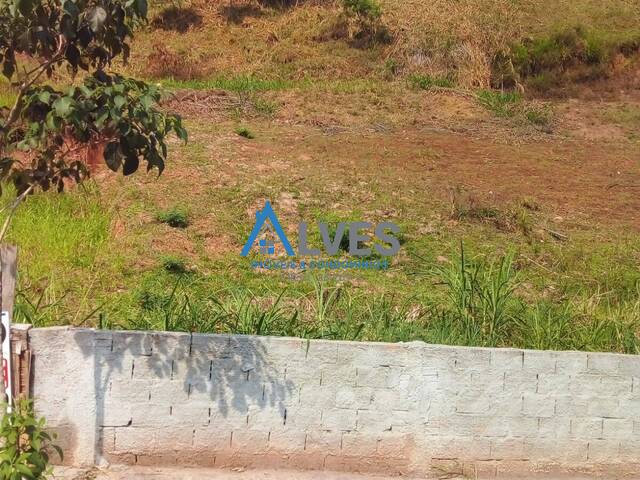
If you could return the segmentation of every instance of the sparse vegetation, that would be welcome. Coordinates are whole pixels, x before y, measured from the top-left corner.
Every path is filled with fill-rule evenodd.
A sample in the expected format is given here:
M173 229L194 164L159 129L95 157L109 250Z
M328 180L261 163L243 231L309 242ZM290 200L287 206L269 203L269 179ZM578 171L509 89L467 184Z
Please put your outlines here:
M421 75L415 74L409 77L409 81L413 87L428 90L434 87L447 88L451 88L455 85L450 80L446 78L432 77L428 75Z
M245 127L238 127L235 129L235 133L240 136L249 139L254 139L255 137L254 133L252 131Z
M500 82L511 84L523 82L542 92L546 92L570 82L606 77L610 64L616 55L628 55L637 53L640 48L640 32L629 31L619 35L590 30L582 26L576 26L559 30L548 35L525 39L512 45L508 53L510 71L501 72ZM499 61L497 65L505 65L505 61Z
M423 340L438 343L638 352L639 245L634 202L638 120L636 101L626 96L607 100L634 81L638 11L626 0L606 2L477 0L416 2L226 2L184 1L171 7L151 5L151 22L138 30L129 65L121 67L133 77L151 79L165 91L162 108L183 114L194 139L186 146L171 145L176 169L161 178L138 176L130 187L98 173L94 182L60 196L37 193L18 211L7 238L21 247L16 319L39 326L65 324L119 328L248 333L381 341ZM256 270L238 256L258 207L270 198L285 228L294 231L297 221L391 220L402 225L402 249L388 271L317 274ZM566 102L557 96L567 84L598 102ZM0 83L0 105L12 105L16 90L6 82ZM346 231L336 257L348 256ZM449 186L459 184L465 187L448 199ZM67 82L61 71L48 83ZM311 232L310 243L319 242L319 232ZM601 144L599 134L616 141Z

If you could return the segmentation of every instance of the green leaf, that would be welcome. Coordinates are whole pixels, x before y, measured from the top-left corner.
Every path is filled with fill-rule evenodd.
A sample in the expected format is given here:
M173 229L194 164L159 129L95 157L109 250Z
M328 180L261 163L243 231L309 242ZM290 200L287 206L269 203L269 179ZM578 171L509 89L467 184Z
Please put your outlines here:
M59 130L60 124L59 118L54 115L54 112L49 112L47 115L46 119L45 124L48 130L55 131Z
M53 107L57 115L61 117L65 117L69 114L73 102L71 98L67 97L60 97L54 102Z
M125 163L123 167L123 174L126 176L130 175L136 172L139 166L139 160L138 156L134 153L129 153L126 158Z
M15 5L17 9L22 15L26 17L32 10L35 5L35 0L15 0Z
M126 103L126 98L120 95L118 95L114 97L114 103L117 108L122 108Z
M70 0L66 0L63 6L63 10L73 18L77 18L80 12L77 6L74 2Z
M101 6L97 6L90 9L86 14L86 18L92 31L97 32L101 30L107 18L107 13L105 9Z
M118 142L112 142L107 144L104 150L104 158L107 165L112 171L118 171L122 163L122 156Z
M51 94L49 91L41 91L38 95L38 100L43 103L48 104L50 100Z
M15 72L15 63L14 59L9 57L9 59L6 55L5 58L3 66L3 75L10 80Z
M26 465L20 464L16 464L14 467L16 471L20 473L30 479L34 479L35 477L33 473L31 471Z
M138 16L145 18L147 17L148 7L147 1L145 0L136 0L136 8Z

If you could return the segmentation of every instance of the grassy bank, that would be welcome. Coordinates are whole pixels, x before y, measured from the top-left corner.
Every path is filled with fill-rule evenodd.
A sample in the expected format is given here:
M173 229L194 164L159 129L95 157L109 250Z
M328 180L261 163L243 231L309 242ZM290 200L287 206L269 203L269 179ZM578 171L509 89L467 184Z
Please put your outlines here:
M15 319L41 326L68 324L109 328L255 334L395 342L417 340L456 345L504 346L549 349L571 349L639 353L640 305L638 293L640 278L634 259L640 255L640 244L635 237L591 245L589 236L570 244L528 245L524 234L504 236L472 221L465 225L464 245L409 235L403 247L405 252L386 273L354 273L343 276L308 272L293 279L281 274L256 272L235 251L210 257L203 251L187 256L154 245L152 238L159 232L188 231L199 214L193 210L161 210L153 219L144 214L146 229L136 222L142 204L131 203L125 208L109 207L110 198L91 187L63 195L37 194L20 208L10 230L10 240L20 245L20 278ZM130 232L122 233L123 222L129 222ZM194 233L194 245L204 241ZM541 264L554 265L553 271Z

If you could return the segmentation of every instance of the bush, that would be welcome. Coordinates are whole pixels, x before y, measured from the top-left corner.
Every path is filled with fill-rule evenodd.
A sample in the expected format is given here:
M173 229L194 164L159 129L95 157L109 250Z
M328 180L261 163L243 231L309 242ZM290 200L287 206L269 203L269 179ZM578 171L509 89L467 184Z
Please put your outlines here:
M170 273L179 275L189 273L189 269L184 259L177 257L168 255L170 256L163 256L161 259L161 263L164 270Z
M164 223L174 228L186 228L189 224L188 214L183 210L175 207L170 210L159 212L156 218L159 222Z
M374 20L379 19L382 15L382 11L381 7L376 0L343 0L343 7L347 16L353 16L363 18L361 19Z
M346 30L351 38L357 40L356 45L363 47L367 46L373 42L389 43L391 40L391 36L388 30L383 24L381 20L382 14L382 8L376 0L343 0L343 9L346 20Z
M515 107L522 99L521 95L516 92L498 92L490 90L483 90L478 93L478 99L481 105L500 117L512 117L515 113Z
M248 139L252 139L256 138L252 131L245 127L239 127L235 129L235 133L240 136Z
M36 418L33 409L33 402L28 399L20 399L10 412L5 413L0 424L0 473L0 477L4 480L18 480L29 479L40 480L49 478L53 470L49 465L49 449L55 450L62 461L63 455L59 447L51 443L55 438L55 434L48 434L45 429L46 423L45 418Z

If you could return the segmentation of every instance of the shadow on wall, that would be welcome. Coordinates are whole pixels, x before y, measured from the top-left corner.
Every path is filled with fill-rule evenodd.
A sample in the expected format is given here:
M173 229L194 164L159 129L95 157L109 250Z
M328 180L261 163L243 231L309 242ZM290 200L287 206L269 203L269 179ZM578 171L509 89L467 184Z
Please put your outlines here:
M215 438L217 425L228 420L237 424L237 418L247 416L250 409L277 411L286 419L286 406L293 390L293 383L285 381L285 372L277 371L267 359L268 338L171 333L95 331L93 346L80 333L73 336L86 359L92 358L94 365L94 379L97 440L95 460L98 465L106 459L134 463L138 462L138 454L154 456L168 447L174 450L190 450L196 442L196 435L207 437L207 428L211 429L210 438ZM201 447L208 447L206 439Z

